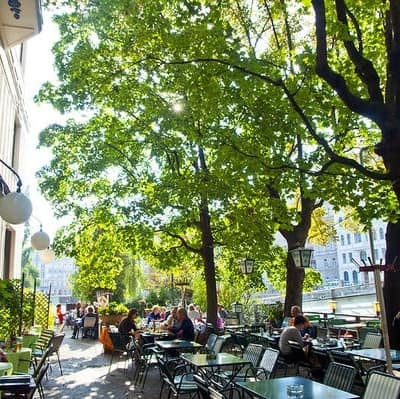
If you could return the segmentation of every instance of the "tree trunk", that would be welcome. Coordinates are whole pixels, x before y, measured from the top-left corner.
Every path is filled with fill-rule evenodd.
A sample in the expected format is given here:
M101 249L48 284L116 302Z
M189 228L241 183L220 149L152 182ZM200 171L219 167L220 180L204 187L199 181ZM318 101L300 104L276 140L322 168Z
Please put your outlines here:
M392 327L392 321L394 317L400 310L400 297L399 293L400 283L400 275L399 268L396 267L396 272L385 272L383 288L389 335L390 347L394 349L400 349L400 331ZM398 263L400 258L400 222L394 223L389 222L387 227L386 238L387 249L386 252L386 264L391 264L397 258L396 266Z
M300 220L296 226L295 225L291 231L281 229L280 231L287 243L288 251L300 247L304 247L306 243L311 225L311 220L312 214L315 208L322 206L322 202L316 204L316 201L312 199L301 197L301 209L299 213ZM287 274L286 277L286 292L284 308L284 316L290 316L290 308L294 305L302 306L302 298L304 277L305 275L304 269L296 267L290 253L288 252L286 263Z
M202 235L202 243L201 254L204 264L204 269L206 285L207 309L207 322L213 324L216 328L217 310L217 298L215 274L214 247L213 236L210 221L210 217L208 207L207 205L203 205L200 211L200 227Z
M286 260L287 275L286 276L286 294L284 306L284 316L291 316L290 309L294 305L302 306L302 298L304 275L304 269L295 267L293 260L289 253Z

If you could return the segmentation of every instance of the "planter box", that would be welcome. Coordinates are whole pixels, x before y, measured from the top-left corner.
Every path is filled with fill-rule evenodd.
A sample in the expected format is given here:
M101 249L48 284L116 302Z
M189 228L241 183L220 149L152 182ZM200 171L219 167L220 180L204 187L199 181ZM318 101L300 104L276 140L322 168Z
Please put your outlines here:
M118 325L121 320L126 316L124 315L110 315L106 316L100 316L101 321L103 326Z

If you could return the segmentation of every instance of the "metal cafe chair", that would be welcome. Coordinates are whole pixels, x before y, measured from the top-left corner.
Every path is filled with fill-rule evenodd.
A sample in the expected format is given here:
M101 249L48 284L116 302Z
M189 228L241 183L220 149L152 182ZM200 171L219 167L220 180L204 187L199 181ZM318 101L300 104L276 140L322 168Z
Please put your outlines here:
M357 374L357 370L354 367L347 365L334 362L331 362L328 367L323 380L323 384L345 391L351 392Z
M57 359L60 371L60 374L63 375L63 373L60 359L59 350L61 346L65 336L65 333L61 333L53 336L50 342L49 346L50 350L49 353L49 357L54 354L57 356Z
M382 335L378 333L367 332L367 333L361 346L363 350L364 349L374 349L379 348L381 347L382 339Z
M373 371L369 376L364 394L362 399L380 399L399 398L400 392L400 379L391 375L377 371Z
M132 355L132 351L127 349L127 346L122 338L121 334L118 332L109 332L109 336L111 340L113 347L111 354L110 362L108 372L110 372L112 366L113 360L116 354L125 356L125 365L126 367L126 362L131 355Z
M197 383L193 379L193 373L186 373L184 368L176 367L170 367L168 362L158 356L158 365L161 377L160 399L164 389L166 386L168 389L168 399L173 393L176 398L182 395L189 395L189 397L196 395L198 391L198 387ZM175 362L172 363L175 365Z
M272 378L273 375L277 366L280 353L278 350L271 348L266 348L260 362L259 361L258 367L252 368L254 374L254 378L258 380L263 379L267 379Z

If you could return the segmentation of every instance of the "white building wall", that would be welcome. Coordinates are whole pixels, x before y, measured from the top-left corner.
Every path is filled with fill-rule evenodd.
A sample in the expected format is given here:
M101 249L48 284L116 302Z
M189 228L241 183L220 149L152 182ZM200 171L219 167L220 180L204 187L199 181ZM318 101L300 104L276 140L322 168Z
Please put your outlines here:
M0 41L0 158L19 172L23 182L24 180L22 171L23 155L22 150L23 144L26 140L27 128L27 121L26 106L24 101L23 82L23 44L10 49L5 50ZM21 275L21 258L23 235L23 225L15 226L0 220L0 278L19 278ZM0 164L0 173L12 191L16 189L16 177L5 167Z

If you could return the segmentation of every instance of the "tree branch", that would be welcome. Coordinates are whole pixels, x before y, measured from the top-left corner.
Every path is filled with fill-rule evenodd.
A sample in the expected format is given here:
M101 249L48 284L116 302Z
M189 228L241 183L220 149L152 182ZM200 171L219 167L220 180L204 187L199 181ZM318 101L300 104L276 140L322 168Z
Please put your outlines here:
M344 39L343 42L349 57L355 67L355 71L361 80L367 87L371 100L376 102L383 103L383 97L380 85L379 77L371 61L362 56L362 39L360 29L357 21L353 14L350 13L344 1L345 0L335 0L338 20L346 27L347 35L350 39L350 32L347 19L347 14L349 14L357 32L360 44L360 51L356 48L352 40L348 39Z
M171 232L167 230L161 229L159 230L155 231L158 232L162 232L171 237L177 239L181 242L182 245L180 245L189 251L190 251L197 254L200 254L201 252L200 250L189 245L185 239L181 236L177 234Z
M374 121L381 127L386 119L386 109L381 101L364 100L352 93L348 87L344 78L339 74L332 70L328 63L327 49L326 26L325 4L323 0L312 0L312 4L315 12L316 39L317 43L316 50L316 73L323 79L334 89L345 104L349 109Z

